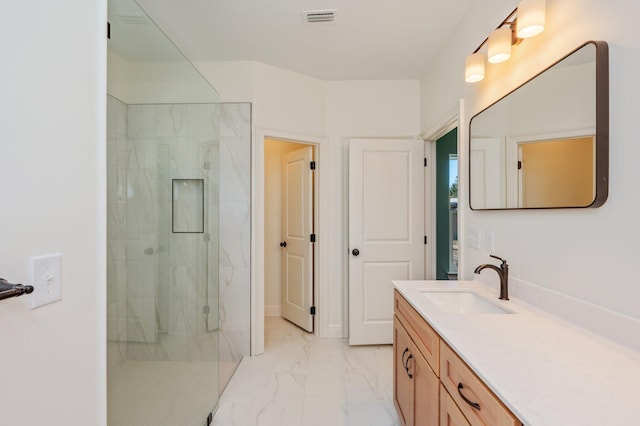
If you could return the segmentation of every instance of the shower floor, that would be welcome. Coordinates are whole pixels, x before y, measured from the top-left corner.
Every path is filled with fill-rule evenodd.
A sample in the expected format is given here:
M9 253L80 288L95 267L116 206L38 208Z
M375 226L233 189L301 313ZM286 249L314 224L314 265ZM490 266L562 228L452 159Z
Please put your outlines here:
M194 425L201 425L210 411L215 407L218 390L217 364L209 362L198 362L126 361L111 373L108 394L109 401L108 422L109 426Z
M175 362L169 361L126 361L109 371L108 402L108 426L199 426L205 423L208 413L214 410L217 403L217 399L233 374L238 363L222 362L218 363L203 361Z

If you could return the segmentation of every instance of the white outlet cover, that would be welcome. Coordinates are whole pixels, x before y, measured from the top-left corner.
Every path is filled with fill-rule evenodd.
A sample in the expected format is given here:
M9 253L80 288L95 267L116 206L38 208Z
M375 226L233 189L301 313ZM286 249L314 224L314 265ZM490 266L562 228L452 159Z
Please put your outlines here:
M466 234L465 235L466 240L465 243L467 247L478 249L480 248L480 232L477 230L467 230Z
M483 249L492 252L494 249L494 233L493 229L486 229L488 230L484 230L482 238L483 239L482 246Z
M28 261L28 283L34 287L34 291L31 295L31 310L39 307L62 299L62 253L56 253L47 255L30 257Z

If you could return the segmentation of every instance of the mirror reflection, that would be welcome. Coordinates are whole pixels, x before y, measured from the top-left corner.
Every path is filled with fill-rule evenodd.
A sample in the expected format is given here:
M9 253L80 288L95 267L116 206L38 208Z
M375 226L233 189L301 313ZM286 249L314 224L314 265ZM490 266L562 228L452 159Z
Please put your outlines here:
M605 42L588 42L523 85L472 118L470 125L470 205L473 210L492 209L585 207L596 207L603 204L607 196L608 154L608 94L607 47Z

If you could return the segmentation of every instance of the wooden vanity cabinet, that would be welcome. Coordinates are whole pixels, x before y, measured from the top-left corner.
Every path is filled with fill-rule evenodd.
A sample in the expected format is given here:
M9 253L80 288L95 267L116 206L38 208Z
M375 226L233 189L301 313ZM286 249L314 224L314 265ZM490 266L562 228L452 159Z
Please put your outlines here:
M394 298L394 401L402 426L521 426L520 422L473 372L449 346L442 341L440 337L400 294L396 290Z
M409 375L405 362L411 347L411 341L407 332L397 318L398 317L394 317L394 337L393 341L394 347L394 403L400 420L403 425L414 425L413 407L414 403L413 388L413 383L412 379Z
M437 426L439 417L439 380L430 363L419 348L425 343L417 344L415 340L420 340L415 330L409 325L404 317L396 314L394 318L394 402L402 425L409 426ZM428 351L430 357L434 354L437 361L438 355L437 347ZM431 343L438 341L428 337ZM401 302L406 303L403 298Z
M413 375L414 405L413 409L414 417L414 425L438 425L439 410L438 403L439 388L440 384L439 380L417 347L413 346L411 349L413 357L409 363L410 371Z

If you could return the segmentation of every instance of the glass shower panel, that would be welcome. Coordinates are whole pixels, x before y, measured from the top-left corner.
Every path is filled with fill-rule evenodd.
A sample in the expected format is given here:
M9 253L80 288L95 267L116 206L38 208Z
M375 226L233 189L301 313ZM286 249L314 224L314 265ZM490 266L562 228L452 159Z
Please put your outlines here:
M107 280L108 306L108 421L110 425L201 425L215 408L218 397L218 250L220 115L217 93L162 33L133 0L109 0L109 18L111 29L108 56L107 160L108 182L108 263ZM186 183L177 201L172 182ZM175 223L176 207L180 212Z
M177 233L204 233L204 179L172 179L172 232Z

